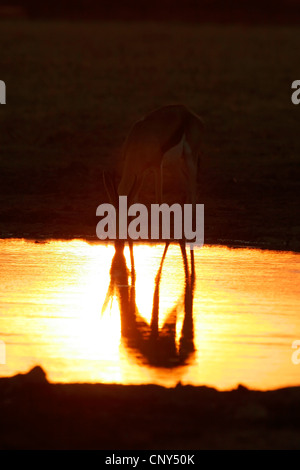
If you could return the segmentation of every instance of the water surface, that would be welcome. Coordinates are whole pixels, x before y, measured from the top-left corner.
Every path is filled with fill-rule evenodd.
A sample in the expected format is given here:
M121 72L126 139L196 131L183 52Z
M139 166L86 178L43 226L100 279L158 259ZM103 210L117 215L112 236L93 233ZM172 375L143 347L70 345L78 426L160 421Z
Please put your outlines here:
M154 383L172 387L177 383L214 386L219 389L229 389L241 383L252 388L267 389L300 384L300 365L292 363L292 342L300 339L299 289L300 281L300 254L246 249L231 249L224 247L205 247L195 250L196 281L193 293L192 316L187 313L187 282L182 255L178 245L170 245L164 262L157 295L159 311L157 335L153 341L151 325L156 276L162 259L164 244L134 246L135 274L134 321L130 322L130 313L126 308L132 283L130 256L128 248L116 259L114 245L90 244L80 240L37 243L20 240L0 240L0 340L4 341L6 349L6 364L0 365L0 376L9 376L19 372L26 372L35 365L42 365L51 382L113 382L129 384ZM124 259L129 270L125 274L123 263ZM182 336L182 329L188 333Z

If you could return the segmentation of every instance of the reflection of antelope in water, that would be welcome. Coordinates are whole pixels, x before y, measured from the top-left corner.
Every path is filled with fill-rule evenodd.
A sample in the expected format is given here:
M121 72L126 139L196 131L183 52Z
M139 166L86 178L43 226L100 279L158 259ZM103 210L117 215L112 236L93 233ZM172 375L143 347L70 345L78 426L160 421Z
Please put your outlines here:
M150 325L141 317L136 306L135 289L135 271L133 253L133 246L130 242L131 275L131 282L129 286L129 274L123 250L124 242L117 241L115 245L115 253L112 261L110 273L110 284L102 310L105 310L109 301L116 294L119 304L121 320L121 334L128 347L134 350L150 365L158 367L175 367L184 364L194 350L193 331L193 296L195 280L194 258L191 254L191 272L190 272L184 243L180 244L185 274L185 288L183 297L184 317L178 349L176 345L176 334L177 312L180 302L170 311L163 326L159 330L159 294L161 277L164 260L170 243L166 243L155 281L151 321Z

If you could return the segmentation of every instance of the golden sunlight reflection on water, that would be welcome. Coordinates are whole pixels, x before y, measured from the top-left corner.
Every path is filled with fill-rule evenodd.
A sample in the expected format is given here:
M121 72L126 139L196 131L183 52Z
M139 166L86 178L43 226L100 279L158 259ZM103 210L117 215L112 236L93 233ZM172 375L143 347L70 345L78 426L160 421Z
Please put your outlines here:
M164 262L160 284L159 309L159 335L166 326L167 340L161 351L157 346L154 363L151 347L162 344L145 341L143 334L149 339L155 281L164 249L162 244L150 246L143 244L134 246L135 274L135 307L139 314L132 331L126 324L129 285L131 285L129 248L125 247L124 254L129 272L122 271L122 263L112 265L115 250L113 245L91 244L79 240L36 243L20 240L0 240L1 283L0 294L0 338L6 345L6 364L0 365L0 376L9 376L19 372L26 372L35 365L41 365L46 372L49 380L55 382L86 382L155 383L172 387L178 382L213 386L220 389L232 388L240 383L253 388L265 389L300 384L300 366L292 363L292 342L300 338L299 300L300 254L247 249L229 249L225 247L205 247L195 250L196 281L193 302L193 349L189 350L184 361L178 360L179 341L184 320L185 271L179 245L170 245ZM162 350L169 362L160 364L157 358ZM175 328L176 350L170 338L173 326Z

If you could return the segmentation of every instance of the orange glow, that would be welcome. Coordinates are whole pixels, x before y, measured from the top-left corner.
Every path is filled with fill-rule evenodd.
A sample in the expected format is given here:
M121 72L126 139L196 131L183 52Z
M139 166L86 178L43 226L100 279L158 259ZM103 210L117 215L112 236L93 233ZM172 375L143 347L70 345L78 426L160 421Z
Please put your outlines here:
M110 284L110 270L115 251L113 245L97 244L91 245L83 241L76 240L69 242L55 241L37 244L20 240L0 240L1 249L0 338L6 345L6 365L0 365L0 376L7 376L26 371L37 363L46 370L49 381L80 382L157 383L171 387L180 380L185 383L210 385L222 389L235 387L239 383L252 387L263 389L299 384L299 367L292 363L292 341L300 339L299 298L299 269L300 255L247 249L230 249L223 247L204 247L195 252L196 277L193 310L195 353L190 355L185 363L175 368L147 366L142 359L143 349L137 352L127 344L122 335L120 304L116 290L110 295L103 313L102 309ZM184 318L184 301L185 277L181 253L178 245L171 245L164 263L160 286L159 311L159 332L171 314L177 315L176 332L177 349ZM159 244L154 246L138 245L134 248L136 279L136 307L141 318L149 326L151 319L155 277L159 267L164 247ZM127 267L130 272L130 256L127 246L124 251Z

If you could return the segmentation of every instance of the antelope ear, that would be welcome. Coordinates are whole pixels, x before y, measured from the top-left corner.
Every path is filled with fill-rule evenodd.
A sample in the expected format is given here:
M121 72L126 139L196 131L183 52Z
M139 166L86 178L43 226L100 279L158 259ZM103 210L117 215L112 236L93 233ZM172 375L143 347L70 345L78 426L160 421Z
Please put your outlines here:
M110 202L110 203L116 207L117 207L118 201L118 194L116 186L115 175L113 172L109 171L103 171L102 175L103 177L103 183Z

